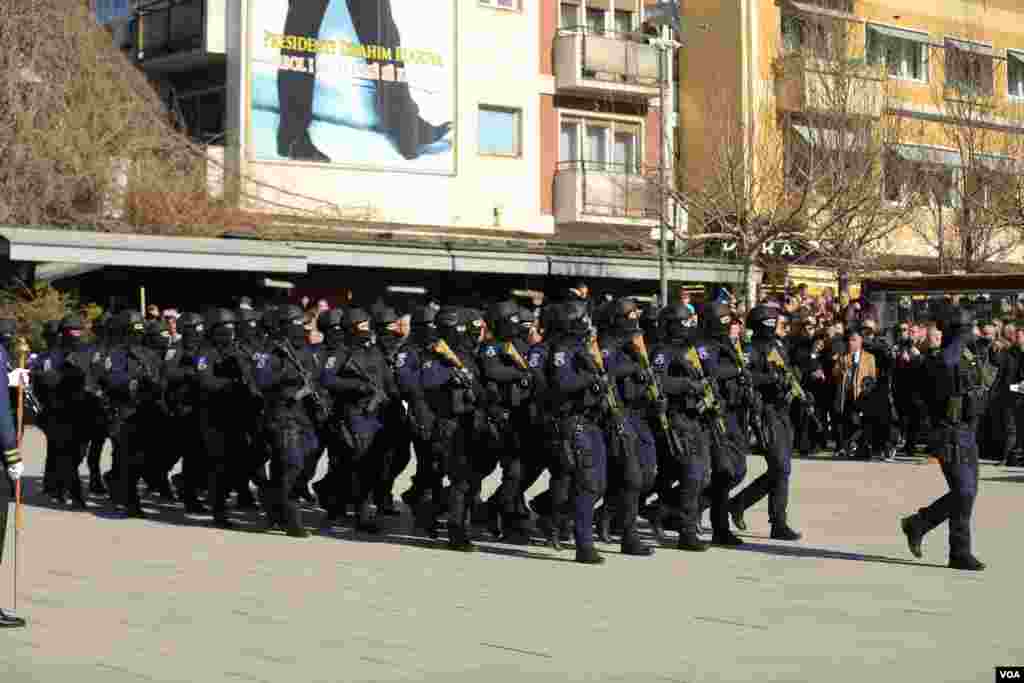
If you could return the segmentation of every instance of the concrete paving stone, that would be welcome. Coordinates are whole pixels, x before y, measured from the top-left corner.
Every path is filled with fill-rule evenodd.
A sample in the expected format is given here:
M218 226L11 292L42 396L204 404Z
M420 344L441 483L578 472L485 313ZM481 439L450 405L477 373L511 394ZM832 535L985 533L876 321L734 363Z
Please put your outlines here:
M57 681L73 678L82 683L260 681L496 681L665 682L930 680L991 681L995 665L1024 664L1024 642L1017 624L1019 569L1024 551L1019 543L1024 469L983 466L975 519L977 554L991 565L982 575L947 570L945 526L928 535L923 561L909 556L898 520L946 491L939 468L910 461L891 463L835 462L823 457L794 462L791 521L806 537L795 545L770 541L765 503L747 512L747 547L689 554L662 547L652 559L620 556L616 545L602 547L609 561L601 568L577 566L569 549L559 554L539 544L523 550L481 539L478 554L455 554L413 533L410 518L385 519L389 534L374 540L343 529L300 541L277 534L224 532L211 527L207 518L186 516L175 506L145 504L159 516L145 521L122 519L96 498L86 513L56 508L30 494L19 550L18 608L32 621L28 629L0 632L0 682ZM37 482L42 466L42 436L30 428L25 445L30 487ZM11 605L11 547L0 573L0 605ZM765 470L762 458L751 457L749 480ZM259 515L244 515L246 529L260 529ZM321 514L307 510L303 521L315 527ZM395 489L405 490L411 467Z

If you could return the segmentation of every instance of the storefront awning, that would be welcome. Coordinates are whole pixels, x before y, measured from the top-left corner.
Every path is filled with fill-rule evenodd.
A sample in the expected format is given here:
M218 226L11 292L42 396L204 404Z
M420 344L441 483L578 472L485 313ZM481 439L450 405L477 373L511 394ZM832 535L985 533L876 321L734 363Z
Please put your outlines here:
M282 243L266 241L123 234L73 230L0 227L0 247L12 261L110 266L144 267L252 272L303 273L307 271L306 256Z

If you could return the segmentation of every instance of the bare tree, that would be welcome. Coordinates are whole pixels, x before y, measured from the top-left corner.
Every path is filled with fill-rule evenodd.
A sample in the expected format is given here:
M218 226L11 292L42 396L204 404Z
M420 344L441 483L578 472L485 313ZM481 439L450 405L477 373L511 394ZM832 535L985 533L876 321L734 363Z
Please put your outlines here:
M4 0L0 20L0 222L6 223L182 234L217 234L236 226L271 226L275 213L314 219L364 218L362 206L357 212L319 200L317 210L304 209L312 200L281 188L267 188L248 178L229 177L222 165L175 127L172 117L142 73L112 43L111 36L90 17L87 3L62 0ZM241 188L238 197L221 197L212 186Z
M947 39L942 48L934 47L932 53L940 58L942 78L933 79L932 102L937 113L934 122L922 123L919 137L936 141L936 147L919 152L910 175L916 179L917 204L923 209L912 224L914 232L936 254L940 272L979 272L989 263L1008 260L1024 245L1024 202L1022 198L1022 180L1024 176L1024 126L1019 107L1009 103L996 85L1006 79L1007 61L982 44L965 40Z

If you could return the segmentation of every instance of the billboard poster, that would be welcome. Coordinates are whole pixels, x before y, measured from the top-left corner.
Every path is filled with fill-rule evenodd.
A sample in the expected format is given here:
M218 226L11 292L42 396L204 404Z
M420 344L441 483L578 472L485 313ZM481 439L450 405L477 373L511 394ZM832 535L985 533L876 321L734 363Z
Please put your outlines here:
M455 0L251 0L249 6L249 73L250 83L249 146L253 161L290 161L380 170L446 174L455 174L456 75L455 70Z

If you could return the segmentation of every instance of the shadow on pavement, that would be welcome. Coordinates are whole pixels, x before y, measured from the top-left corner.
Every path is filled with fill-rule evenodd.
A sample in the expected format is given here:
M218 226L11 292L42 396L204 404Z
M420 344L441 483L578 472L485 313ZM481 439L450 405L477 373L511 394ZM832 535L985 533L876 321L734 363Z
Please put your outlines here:
M1003 482L1020 483L1024 483L1024 474L1019 475L998 476L992 477L982 477L981 481Z
M300 513L304 526L314 535L346 541L380 543L430 549L447 549L445 536L435 539L413 530L412 517L407 514L392 517L382 516L377 519L383 530L380 534L368 534L354 530L354 518L350 517L337 526L329 528L319 527L325 513L314 505L300 504ZM89 494L83 482L88 508L83 510L55 502L42 491L42 477L25 476L23 480L23 504L30 507L76 514L88 514L112 524L129 519L121 509L114 506L108 496ZM146 513L145 521L186 527L220 529L214 525L209 514L187 514L182 503L144 495L140 492L143 509ZM561 556L531 552L530 547L541 547L541 541L536 537L533 545L520 547L488 544L488 533L474 534L475 552L521 558L574 563L573 544L566 544ZM250 533L274 535L285 538L283 532L267 532L264 514L258 509L238 509L229 504L229 516L235 526L223 533Z
M853 561L900 565L920 567L947 568L943 565L880 556L831 550L798 545L769 545L747 541L744 545L729 549L744 552L754 552L787 557L848 560Z

